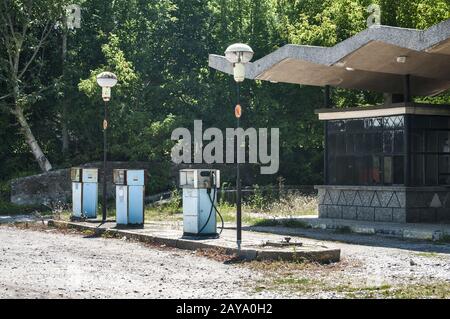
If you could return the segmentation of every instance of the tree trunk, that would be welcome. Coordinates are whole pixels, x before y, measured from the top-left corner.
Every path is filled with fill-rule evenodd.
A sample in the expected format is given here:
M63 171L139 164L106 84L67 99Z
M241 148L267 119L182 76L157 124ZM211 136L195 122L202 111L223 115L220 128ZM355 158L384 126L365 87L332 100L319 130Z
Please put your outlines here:
M42 151L32 132L20 106L16 106L13 112L21 126L21 129L27 143L30 147L32 152L40 167L43 172L47 172L51 170L52 166Z
M62 132L61 140L62 138L62 151L65 157L69 150L69 138L67 122L67 99L64 94L62 101L62 115L61 120L62 124L61 128ZM62 39L62 78L65 82L65 64L67 53L67 27L65 24Z
M61 129L62 131L62 151L65 157L68 153L69 149L69 140L68 129L67 125L65 121L66 120L65 115L64 116L63 114L62 125ZM65 105L64 107L66 107ZM64 112L62 113L64 114Z

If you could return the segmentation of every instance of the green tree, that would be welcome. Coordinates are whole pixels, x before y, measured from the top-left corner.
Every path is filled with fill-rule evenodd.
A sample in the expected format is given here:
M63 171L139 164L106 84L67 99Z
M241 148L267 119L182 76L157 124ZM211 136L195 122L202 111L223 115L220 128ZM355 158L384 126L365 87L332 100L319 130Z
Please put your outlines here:
M39 72L41 65L46 62L39 56L49 36L52 32L56 23L64 15L64 1L41 0L35 1L29 1L3 0L0 7L0 44L2 48L0 58L0 76L5 81L8 94L2 95L3 104L16 118L21 127L23 135L42 171L47 171L51 169L51 165L32 132L25 112L30 111L33 104L39 98L42 91L46 89L39 77Z

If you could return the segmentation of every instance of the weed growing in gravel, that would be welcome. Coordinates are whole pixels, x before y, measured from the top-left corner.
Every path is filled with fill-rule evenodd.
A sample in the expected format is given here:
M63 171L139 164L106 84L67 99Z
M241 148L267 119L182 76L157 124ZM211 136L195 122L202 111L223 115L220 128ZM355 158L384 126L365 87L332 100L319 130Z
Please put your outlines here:
M244 264L253 270L258 271L264 274L265 279L259 281L254 288L257 293L266 290L287 291L300 296L307 294L329 293L339 298L400 298L405 299L428 298L450 298L450 282L437 282L417 283L394 285L384 283L378 286L362 286L359 282L345 281L346 279L340 275L341 271L352 266L344 262L327 265L323 265L309 262L295 262L271 261L259 262L255 261ZM338 277L332 275L337 272Z

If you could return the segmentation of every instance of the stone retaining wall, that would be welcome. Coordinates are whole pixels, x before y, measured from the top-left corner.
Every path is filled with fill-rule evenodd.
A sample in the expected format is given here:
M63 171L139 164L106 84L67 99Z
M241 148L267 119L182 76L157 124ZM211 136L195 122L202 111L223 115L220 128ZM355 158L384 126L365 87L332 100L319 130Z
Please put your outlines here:
M49 172L36 175L19 178L11 180L11 195L10 199L12 203L23 205L36 205L43 204L47 205L53 203L59 202L64 203L70 203L72 199L72 193L70 175L70 169L64 169L54 170ZM115 189L112 182L112 169L123 168L135 169L140 168L148 169L151 163L133 162L108 162L107 171L107 182L108 198L113 198ZM88 163L78 166L82 167L100 168L104 165L100 162ZM99 194L102 194L102 185L100 181L99 188ZM100 173L99 179L102 178Z
M367 186L340 186L325 185L321 186L316 186L319 198L319 217L324 218L344 219L353 220L407 223L426 222L445 222L450 221L450 189L441 187L405 187L401 186L397 187Z
M58 202L65 203L70 203L72 194L70 176L70 169L66 168L52 171L36 175L19 178L11 180L11 194L10 199L12 203L23 205L37 205L44 204L46 205ZM112 182L112 170L117 168L132 169L147 169L150 175L148 182L150 184L155 182L151 179L154 174L161 184L167 182L167 185L161 185L161 189L168 190L172 189L175 185L179 185L178 177L180 169L189 168L216 168L221 170L222 181L229 179L234 179L235 166L231 165L219 165L185 164L178 165L172 164L169 168L160 163L144 162L117 162L107 162L107 198L112 199L115 195L115 188ZM85 163L77 166L87 168L89 167L102 169L103 163L101 162ZM252 177L248 174L242 174L242 181L250 186L252 183ZM100 170L99 175L99 197L102 193L102 184L101 182L102 174Z

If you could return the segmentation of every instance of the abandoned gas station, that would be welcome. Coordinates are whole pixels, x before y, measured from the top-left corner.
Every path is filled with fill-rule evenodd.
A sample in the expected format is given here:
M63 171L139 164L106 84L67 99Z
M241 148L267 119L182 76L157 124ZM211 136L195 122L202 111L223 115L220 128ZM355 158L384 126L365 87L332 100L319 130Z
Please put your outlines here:
M316 111L319 120L324 121L324 185L315 186L319 194L319 217L326 218L407 223L422 222L450 222L450 105L415 103L413 98L437 95L450 89L450 19L425 30L419 30L382 26L373 26L332 47L320 47L300 45L287 45L246 66L246 79L319 86L324 88L324 105ZM364 90L383 93L384 101L383 105L363 106L349 105L345 108L334 107L329 95L333 87L348 89ZM229 74L233 74L233 66L224 56L210 55L209 60L210 67Z

